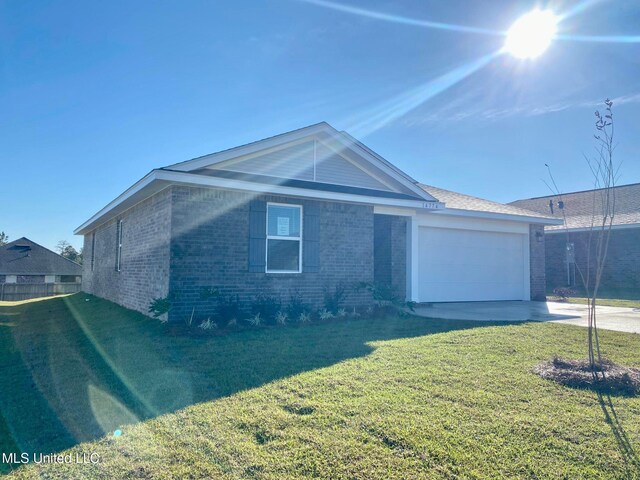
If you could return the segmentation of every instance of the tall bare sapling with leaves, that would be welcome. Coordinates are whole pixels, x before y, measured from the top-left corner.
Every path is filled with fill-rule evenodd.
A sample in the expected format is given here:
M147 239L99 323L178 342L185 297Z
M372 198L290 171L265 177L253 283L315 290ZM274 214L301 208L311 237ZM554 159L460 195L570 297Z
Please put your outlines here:
M604 113L595 112L595 154L591 156L584 155L593 178L594 188L590 222L584 247L584 259L575 263L576 271L584 289L587 298L588 318L587 340L589 364L594 371L602 362L597 324L597 300L609 246L610 235L615 213L615 188L619 166L614 161L614 124L612 108L613 103L607 98ZM548 165L552 186L551 188L558 197L564 222L568 245L571 238L566 219L567 209L570 213L571 205L564 202Z

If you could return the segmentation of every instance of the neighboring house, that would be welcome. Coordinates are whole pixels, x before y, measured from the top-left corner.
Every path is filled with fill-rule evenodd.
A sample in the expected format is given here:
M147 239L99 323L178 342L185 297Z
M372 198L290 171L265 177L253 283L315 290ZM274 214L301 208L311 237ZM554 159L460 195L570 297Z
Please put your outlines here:
M279 296L285 301L296 292L310 305L321 306L325 289L362 282L377 282L393 285L401 295L416 302L491 300L522 300L544 298L544 258L543 225L559 223L551 217L418 184L415 180L344 132L339 132L325 122L252 143L152 171L75 230L84 237L84 290L146 314L151 299L173 297L170 320L188 317L194 309L206 309L201 292L215 286L227 295L237 295L245 302L259 295ZM371 300L366 291L350 293L348 304L362 304Z
M546 227L546 267L547 285L549 290L562 286L582 286L579 270L586 272L586 247L593 222L597 230L598 222L602 223L602 206L601 197L603 189L567 193L560 196L554 195L515 201L512 205L559 218L566 216L566 227L562 225L550 225ZM640 183L614 187L615 203L615 211L605 266L602 275L600 292L605 295L628 296L640 296ZM595 251L595 237L593 243Z
M80 290L82 271L81 266L26 238L23 237L0 247L0 300L20 300L63 293L72 293Z

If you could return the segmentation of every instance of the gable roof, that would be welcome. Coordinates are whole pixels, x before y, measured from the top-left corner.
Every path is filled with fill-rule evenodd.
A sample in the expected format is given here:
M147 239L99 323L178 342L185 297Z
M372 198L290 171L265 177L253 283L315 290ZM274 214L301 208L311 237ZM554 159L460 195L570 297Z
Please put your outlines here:
M519 217L533 223L556 224L559 222L554 217L514 206L500 203L447 190L424 184L417 184L423 189L446 205L445 213L455 210L467 212L477 212L487 214L494 214L496 218Z
M82 275L82 266L61 256L54 252L24 237L0 247L0 274L5 275Z
M605 189L594 189L567 193L560 195L552 195L519 200L510 203L510 205L530 210L562 219L564 213L558 209L558 202L562 200L567 223L566 227L570 229L588 229L592 225L594 210L597 217L602 210L602 203L600 199ZM636 183L614 187L615 203L615 210L613 225L618 227L640 225L640 183ZM563 225L562 226L546 227L550 230L564 229ZM552 215L549 204L550 200L555 207Z
M256 194L274 194L377 205L438 209L445 206L418 186L415 180L351 137L323 122L247 144L153 170L133 185L75 230L75 234L85 234L125 211L146 198L172 185L204 186L252 192ZM310 140L321 145L328 153L319 160L317 178L314 149L313 176L295 175L291 178L283 177L287 167L297 170L299 165L292 163L298 159L295 155L283 156L288 163L277 172L263 167L270 162L279 160L267 155L283 150L306 140ZM323 175L321 170L323 161L334 162L324 170L330 173L332 168L340 168L332 175ZM262 155L264 162L253 162L254 170L246 162ZM365 182L365 176L370 176L370 180Z
M304 139L319 138L333 143L341 150L352 152L367 161L384 175L388 176L409 193L414 195L418 199L429 201L436 201L418 187L415 180L398 168L346 133L338 131L326 122L322 122L225 150L167 166L162 169L175 171L190 172L200 171L204 168L213 168L220 167L230 160L234 160L278 148Z

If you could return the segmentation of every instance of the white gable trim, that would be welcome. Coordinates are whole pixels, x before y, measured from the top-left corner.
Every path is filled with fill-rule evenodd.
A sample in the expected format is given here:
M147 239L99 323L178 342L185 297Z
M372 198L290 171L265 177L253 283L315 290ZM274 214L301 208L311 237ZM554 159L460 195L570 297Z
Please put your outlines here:
M324 122L238 147L168 166L166 168L172 170L187 172L215 165L225 161L234 159L241 156L247 156L268 149L272 149L284 144L298 141L308 137L323 133L342 145L346 148L350 149L402 185L418 197L428 201L437 201L437 199L418 187L413 179L404 173L348 135L337 131L328 124Z
M168 169L186 172L215 165L225 161L250 155L262 151L275 150L287 143L293 143L332 127L325 123L321 123L297 130L254 142L241 146L178 163L165 167Z

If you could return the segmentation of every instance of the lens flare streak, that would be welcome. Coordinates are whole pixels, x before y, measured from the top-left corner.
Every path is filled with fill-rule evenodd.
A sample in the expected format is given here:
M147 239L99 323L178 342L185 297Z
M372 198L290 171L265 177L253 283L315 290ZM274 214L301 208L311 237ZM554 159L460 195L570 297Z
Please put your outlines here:
M346 129L358 136L363 137L376 131L408 113L438 95L444 92L487 65L503 52L497 51L457 67L450 71L413 89L362 113L356 116L363 120L352 120L351 125Z
M496 30L478 27L445 23L427 20L422 20L404 16L380 12L326 0L298 0L306 3L346 13L388 22L455 32L479 34L497 36L507 36L507 31ZM557 34L554 39L566 41L603 43L640 43L640 35L587 35ZM557 15L558 24L566 19L582 13L587 10L603 2L605 0L585 0L563 13Z
M415 19L408 17L384 13L343 4L324 0L299 0L307 3L339 11L364 17L396 23L442 30L498 36L505 35L505 32L476 27L452 24L423 20Z

